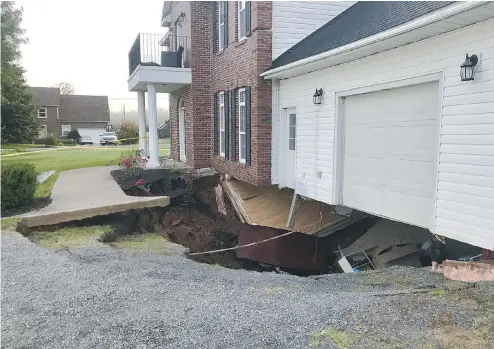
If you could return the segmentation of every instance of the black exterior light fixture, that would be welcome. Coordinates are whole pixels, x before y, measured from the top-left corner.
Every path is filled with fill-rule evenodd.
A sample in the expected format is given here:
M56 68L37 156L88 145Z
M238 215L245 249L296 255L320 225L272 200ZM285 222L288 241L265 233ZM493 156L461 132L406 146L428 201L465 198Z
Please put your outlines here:
M323 89L317 89L316 87L316 90L313 96L313 103L317 105L320 105L322 103Z
M478 62L478 56L474 54L470 56L467 53L465 62L461 65L460 70L461 81L469 81L474 80L474 68Z

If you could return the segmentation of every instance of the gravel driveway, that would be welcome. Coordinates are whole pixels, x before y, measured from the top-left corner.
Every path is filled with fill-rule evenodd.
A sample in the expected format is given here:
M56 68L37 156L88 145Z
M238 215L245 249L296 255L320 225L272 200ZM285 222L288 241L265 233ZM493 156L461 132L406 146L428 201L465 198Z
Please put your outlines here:
M290 275L233 270L194 262L177 253L166 255L132 253L103 246L94 246L75 249L71 252L47 250L14 233L2 236L2 347L7 348L314 348L411 348L432 349L437 348L433 331L437 326L472 329L478 315L475 308L454 300L455 290L466 285L443 281L443 277L420 269L396 268L383 271L351 275L337 274L314 278L303 278ZM492 284L469 290L491 298L494 294ZM448 289L446 293L433 287Z

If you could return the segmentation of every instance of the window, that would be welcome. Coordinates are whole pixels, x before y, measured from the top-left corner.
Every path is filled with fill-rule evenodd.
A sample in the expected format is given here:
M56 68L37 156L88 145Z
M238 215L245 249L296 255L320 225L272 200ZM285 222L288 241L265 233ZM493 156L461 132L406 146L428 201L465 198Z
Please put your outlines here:
M239 41L245 38L246 36L246 1L238 1L238 18L237 23L238 35L238 39Z
M43 107L42 107L38 109L38 117L41 118L47 118L47 108Z
M225 25L227 25L227 23L225 23L225 15L226 9L225 2L222 1L218 3L219 7L218 16L218 25L219 23L218 31L219 35L218 46L220 51L224 49L224 44L225 40L224 35L225 37Z
M296 114L289 114L289 150L295 150L296 130Z
M225 93L222 92L218 93L219 102L218 100L219 109L220 129L220 155L224 156L225 154L225 111L224 98L224 94Z
M62 125L61 127L62 133L62 137L67 137L69 132L71 131L71 125Z
M238 103L239 107L238 111L239 115L239 161L245 164L246 160L246 107L245 89L238 89Z

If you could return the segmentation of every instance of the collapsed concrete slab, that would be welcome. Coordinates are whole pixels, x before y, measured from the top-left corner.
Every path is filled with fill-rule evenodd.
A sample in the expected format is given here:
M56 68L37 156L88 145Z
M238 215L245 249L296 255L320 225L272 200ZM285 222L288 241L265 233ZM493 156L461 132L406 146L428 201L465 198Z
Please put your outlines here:
M21 225L28 228L57 224L136 209L168 206L170 201L167 196L141 197L135 197L126 195L112 177L110 172L118 167L113 166L95 167L62 172L53 189L51 197L52 201L49 205L40 210L22 215Z

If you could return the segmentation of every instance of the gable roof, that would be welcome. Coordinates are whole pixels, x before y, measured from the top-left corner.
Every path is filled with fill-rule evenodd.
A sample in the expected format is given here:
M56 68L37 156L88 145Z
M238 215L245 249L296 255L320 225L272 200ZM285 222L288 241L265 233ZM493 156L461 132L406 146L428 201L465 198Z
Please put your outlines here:
M39 106L60 106L60 89L57 87L29 87L29 91L33 94L35 104Z
M107 96L70 95L61 95L60 98L61 102L59 116L60 114L60 120L75 122L110 122L108 99Z
M395 27L434 11L453 3L453 1L445 2L419 1L360 1L355 4L293 46L273 61L271 66L267 70L273 69L352 43Z

